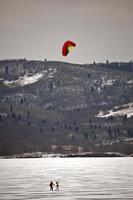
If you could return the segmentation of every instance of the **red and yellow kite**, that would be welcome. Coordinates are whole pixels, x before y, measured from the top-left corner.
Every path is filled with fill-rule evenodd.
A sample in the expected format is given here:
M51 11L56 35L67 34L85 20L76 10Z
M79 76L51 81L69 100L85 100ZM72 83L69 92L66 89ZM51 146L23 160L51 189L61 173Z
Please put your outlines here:
M62 48L62 54L63 56L67 56L71 49L77 45L73 42L69 40L65 42Z

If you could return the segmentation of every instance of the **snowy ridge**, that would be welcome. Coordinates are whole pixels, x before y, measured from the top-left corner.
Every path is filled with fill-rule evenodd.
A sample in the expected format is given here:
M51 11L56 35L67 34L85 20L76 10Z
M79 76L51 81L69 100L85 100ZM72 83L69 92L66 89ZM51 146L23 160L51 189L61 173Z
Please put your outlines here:
M53 69L49 68L48 70L45 70L41 72L34 74L30 75L32 74L21 76L16 80L12 80L12 81L5 80L4 83L6 86L12 87L23 86L32 84L40 80L45 76L47 77L45 78L53 78L55 73L56 73L56 69L55 68Z
M95 116L101 118L105 118L111 116L122 116L127 115L127 118L129 118L133 116L133 103L127 103L129 104L120 105L122 106L117 106L112 110L110 110L106 112L101 111Z

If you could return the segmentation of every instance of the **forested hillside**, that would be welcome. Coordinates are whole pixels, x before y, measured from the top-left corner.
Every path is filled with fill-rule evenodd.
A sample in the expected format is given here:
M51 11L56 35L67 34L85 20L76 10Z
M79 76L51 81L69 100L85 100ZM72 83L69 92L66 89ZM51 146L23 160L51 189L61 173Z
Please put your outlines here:
M119 62L109 63L108 59L105 63L97 63L81 65L77 64L65 63L57 61L29 61L24 58L19 60L4 60L0 61L0 155L11 155L16 153L33 152L63 153L97 151L105 152L109 151L118 152L122 152L126 154L133 154L133 69L133 65L132 61L125 63Z

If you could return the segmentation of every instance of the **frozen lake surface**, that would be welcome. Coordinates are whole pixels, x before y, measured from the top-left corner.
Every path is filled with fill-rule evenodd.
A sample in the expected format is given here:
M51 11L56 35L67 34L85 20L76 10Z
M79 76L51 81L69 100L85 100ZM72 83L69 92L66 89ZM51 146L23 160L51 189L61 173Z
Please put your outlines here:
M133 158L126 157L124 158L54 158L20 159L0 159L0 200L54 200L77 200L98 199L96 200L115 199L120 200L133 199ZM49 183L51 180L60 182L60 192L55 191L51 192L49 190Z

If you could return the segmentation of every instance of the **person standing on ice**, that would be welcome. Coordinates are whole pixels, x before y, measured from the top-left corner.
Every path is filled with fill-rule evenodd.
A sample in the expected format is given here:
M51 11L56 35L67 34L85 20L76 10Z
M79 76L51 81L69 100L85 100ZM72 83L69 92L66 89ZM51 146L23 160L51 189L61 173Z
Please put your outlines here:
M53 182L51 181L49 185L50 187L50 191L53 191L53 186L55 186Z
M59 182L56 182L56 187L55 191L59 191Z

